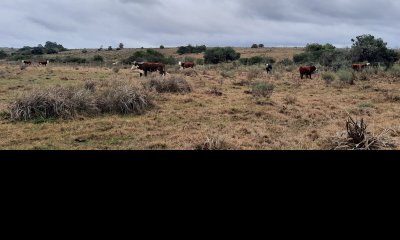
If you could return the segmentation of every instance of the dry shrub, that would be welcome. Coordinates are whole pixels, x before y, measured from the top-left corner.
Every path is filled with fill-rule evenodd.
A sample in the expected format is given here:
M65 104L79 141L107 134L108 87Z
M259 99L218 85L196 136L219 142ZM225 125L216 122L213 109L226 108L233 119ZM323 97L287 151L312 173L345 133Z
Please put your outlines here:
M347 131L340 134L335 138L333 140L334 146L333 150L379 150L396 147L388 137L390 130L386 129L380 135L376 136L371 135L367 130L367 125L362 118L360 122L354 120L350 116L346 122L346 129Z
M273 77L274 75L275 80L281 80L283 75L279 72L275 72L277 71L273 72Z
M369 74L365 72L364 72L360 73L360 74L358 78L360 81L368 81L369 79Z
M195 145L195 150L231 150L232 148L224 139L223 137L217 136L208 136L205 141Z
M285 104L290 105L295 104L297 102L297 98L296 97L291 95L288 95L284 97L283 100Z
M233 85L238 86L247 86L249 85L251 81L246 79L234 79L232 83Z
M355 73L347 70L339 70L337 73L337 75L340 81L346 84L354 85L354 81L356 80L356 76Z
M400 95L396 93L392 92L385 92L385 97L387 101L394 102L400 102Z
M158 77L153 77L145 83L145 88L149 89L153 89L160 93L183 93L181 94L189 93L193 91L192 87L185 79L177 77L166 78Z
M118 73L120 70L120 68L118 67L113 67L112 70L114 73Z
M326 84L330 84L336 79L336 75L332 72L325 72L321 74L321 78L325 81Z
M213 87L209 90L206 92L209 94L217 96L222 96L223 94L221 90L220 88L219 90L219 88L215 86Z
M140 115L144 113L148 109L152 107L153 105L146 91L143 90L132 84L128 83L120 83L115 86L107 89L101 93L98 97L98 105L102 113L130 114Z
M10 118L14 121L24 121L41 118L43 119L56 118L62 118L67 119L72 118L79 114L93 114L98 112L98 110L94 96L90 94L90 92L86 90L78 90L71 88L53 87L53 88L42 90L35 90L29 93L26 93L9 105Z
M198 76L198 73L192 68L188 68L183 70L182 69L182 74L185 76L191 77L196 76Z
M224 70L220 72L220 75L224 78L234 78L235 74L233 71L226 71Z
M261 81L257 81L252 84L251 88L253 96L258 97L263 97L270 98L275 88L273 84Z
M247 73L247 80L250 81L251 81L261 76L263 72L264 71L262 71L258 69L257 70L251 71Z
M91 91L91 92L95 92L96 90L96 82L92 80L86 80L84 86L85 89Z

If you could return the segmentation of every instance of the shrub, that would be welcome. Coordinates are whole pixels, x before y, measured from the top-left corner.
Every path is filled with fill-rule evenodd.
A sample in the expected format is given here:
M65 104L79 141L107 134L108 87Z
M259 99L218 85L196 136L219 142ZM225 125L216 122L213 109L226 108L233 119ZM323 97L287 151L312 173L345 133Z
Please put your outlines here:
M93 58L93 61L98 62L104 62L104 58L103 57L99 55L95 55Z
M335 74L332 72L325 72L321 74L321 78L328 84L332 83L336 78Z
M145 88L149 89L153 89L160 93L183 93L181 94L193 92L192 91L192 87L186 80L182 78L174 77L168 79L164 79L159 77L154 77L149 80L149 81L145 83Z
M389 73L393 76L399 78L400 76L400 65L398 64L395 65L389 69Z
M162 45L160 45L160 49L164 49L166 48Z
M355 74L353 72L346 70L339 70L337 73L337 75L340 81L341 81L347 84L353 85L355 80Z
M134 53L133 55L126 59L122 60L123 65L124 64L132 64L134 61L139 62L145 61L150 62L160 62L166 64L175 65L177 62L177 60L171 56L167 58L161 53L155 50L151 49L147 49L146 51L139 51Z
M89 91L94 92L95 92L96 88L96 84L95 82L91 80L87 80L86 82L85 80L84 88Z
M206 51L207 49L205 45L198 46L196 45L195 47L189 44L188 46L182 46L178 47L177 53L181 55L183 54L194 53L201 53Z
M297 99L296 97L291 95L288 95L283 98L284 103L288 105L295 104L297 100Z
M118 67L113 67L112 71L115 73L118 73L120 70L120 68Z
M216 47L218 48L207 49L205 53L204 58L206 64L218 64L218 63L234 61L240 59L240 53L237 53L233 48L229 47L224 48Z
M83 49L82 52L83 53L85 54L89 52L88 51L87 49Z
M204 59L196 59L196 64L199 65L204 65Z
M352 39L353 44L351 50L351 57L353 62L363 62L368 61L366 62L374 63L383 62L387 68L393 65L399 58L399 54L393 50L387 48L387 43L382 40L384 39L378 38L377 39L372 35L362 35L356 37L356 40Z
M112 51L113 50L112 46L109 46L107 50L108 51Z
M262 82L260 81L252 84L251 89L252 87L252 92L253 96L260 97L264 97L269 98L271 97L274 90L274 85L266 82Z
M4 58L8 57L8 55L4 50L0 50L0 59L6 59Z
M235 75L236 74L232 71L221 71L220 74L222 77L227 78L233 78Z
M287 58L284 59L278 62L278 64L286 66L292 65L295 63L293 61Z
M258 44L252 44L251 48L258 48L259 47Z
M121 51L124 47L124 44L123 43L119 43L119 47L118 47Z
M205 141L196 145L195 148L195 150L227 150L231 149L231 147L222 137L218 136L214 137L215 136L209 136L211 137L207 137Z
M260 48L264 48L264 44L259 44L258 47Z
M276 60L274 58L270 57L254 56L255 57L247 58L240 58L239 61L242 65L251 65L264 64L268 64L266 63L272 64L276 62Z
M98 98L98 105L102 113L132 114L136 115L140 115L144 113L148 109L152 107L153 105L149 97L146 92L129 83L120 83L115 86L108 88L103 92L102 92Z
M35 90L29 93L27 93L13 102L9 107L10 116L13 121L24 121L41 118L43 119L56 118L70 118L74 117L78 114L92 114L98 111L94 97L86 90L78 90L70 88L53 87L53 88L42 90Z

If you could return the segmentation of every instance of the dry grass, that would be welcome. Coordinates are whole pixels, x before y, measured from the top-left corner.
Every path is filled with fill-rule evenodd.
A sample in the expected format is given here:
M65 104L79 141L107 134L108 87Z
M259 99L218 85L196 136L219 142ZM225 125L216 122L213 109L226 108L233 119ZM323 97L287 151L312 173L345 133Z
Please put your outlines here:
M148 109L142 114L98 114L89 117L80 113L71 120L55 119L48 121L13 122L7 117L0 117L0 149L234 149L297 150L332 149L339 145L332 145L331 137L346 130L345 121L348 116L347 112L355 111L358 119L363 119L368 125L367 136L389 143L384 149L399 149L400 127L399 121L400 111L397 99L400 82L396 80L392 72L379 71L378 74L370 73L368 82L355 79L355 85L343 84L342 88L328 87L318 74L311 79L300 79L297 66L292 71L276 68L280 76L268 75L261 69L262 74L249 81L246 76L262 66L246 67L236 67L232 64L226 67L218 66L196 66L197 75L183 76L182 71L170 72L173 66L167 66L167 71L171 74L164 79L176 78L185 79L195 91L184 94L151 92L148 99L156 106ZM87 80L95 83L94 92L87 91L89 95L104 99L106 90L116 88L122 82L131 84L133 88L142 90L140 86L150 81L152 77L142 78L122 66L119 72L115 73L109 68L79 65L79 71L74 68L78 66L60 65L52 65L52 73L43 68L29 67L22 71L19 64L0 64L0 112L5 112L16 97L30 93L36 89L48 89L56 87L83 89ZM251 88L252 83L257 81L267 82L274 85L273 93L265 104L259 104L252 95L246 94ZM272 54L280 54L285 57L300 50L273 49L272 53L266 49L244 49L244 57L263 54L280 59ZM118 93L110 93L110 99L125 99L117 97L123 92L131 96L133 91L120 89ZM233 78L222 78L220 71L231 71L235 74ZM113 54L122 55L132 50L106 52L114 59ZM165 49L164 52L173 54L174 49ZM118 106L117 101L107 101L114 106ZM347 139L346 131L342 139ZM134 108L127 108L128 112Z

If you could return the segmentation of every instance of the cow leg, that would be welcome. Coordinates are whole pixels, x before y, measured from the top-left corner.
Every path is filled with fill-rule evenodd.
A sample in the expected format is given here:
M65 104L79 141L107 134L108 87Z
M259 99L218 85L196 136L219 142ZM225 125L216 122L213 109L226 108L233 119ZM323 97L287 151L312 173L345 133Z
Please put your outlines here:
M147 70L145 70L144 73L145 77L147 77Z

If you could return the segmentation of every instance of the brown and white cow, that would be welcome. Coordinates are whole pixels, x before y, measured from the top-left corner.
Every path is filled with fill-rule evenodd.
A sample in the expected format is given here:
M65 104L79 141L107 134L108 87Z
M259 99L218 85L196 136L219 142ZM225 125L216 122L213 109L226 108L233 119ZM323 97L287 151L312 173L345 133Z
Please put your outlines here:
M143 63L134 62L134 64L131 69L131 70L135 70L139 72L141 77L144 74L146 78L148 72L154 72L158 71L161 75L165 76L166 75L165 64L160 63L148 62L141 62Z
M195 64L194 62L179 62L178 64L181 68L182 69L190 68L194 68Z
M47 66L48 63L49 65L49 63L48 59L47 61L39 61L38 63L40 64L38 65Z
M309 75L310 79L312 79L312 75L316 70L317 72L317 68L314 66L303 66L305 67L300 67L299 72L300 70L300 75L302 80L304 75L305 75L307 79Z
M371 65L369 64L371 63L367 63L365 64L352 64L352 66L353 70L358 71L359 71Z
M22 60L22 64L23 63L26 65L30 65L33 63L30 61Z

